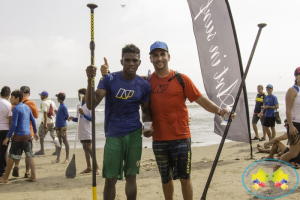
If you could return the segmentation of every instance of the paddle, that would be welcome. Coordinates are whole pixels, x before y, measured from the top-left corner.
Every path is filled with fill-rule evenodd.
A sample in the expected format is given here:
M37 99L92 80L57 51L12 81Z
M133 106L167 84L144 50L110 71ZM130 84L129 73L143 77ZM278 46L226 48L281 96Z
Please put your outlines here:
M91 77L91 98L92 124L92 171L93 169L92 176L92 186L93 200L97 200L97 194L96 171L96 148L95 129L95 96L94 91L95 81L95 77ZM94 37L94 8L95 10L98 6L95 4L87 4L87 7L89 7L91 12L91 39L90 43L91 57L91 65L94 65L94 60L95 62L94 55L95 46Z
M67 178L75 178L76 176L76 169L75 154L77 139L79 127L80 117L80 113L78 112L77 118L78 117L76 133L74 147L73 156L71 161L68 166L66 170L66 173L65 174ZM81 94L79 95L80 97L80 104L79 108L81 108L83 96L85 95Z

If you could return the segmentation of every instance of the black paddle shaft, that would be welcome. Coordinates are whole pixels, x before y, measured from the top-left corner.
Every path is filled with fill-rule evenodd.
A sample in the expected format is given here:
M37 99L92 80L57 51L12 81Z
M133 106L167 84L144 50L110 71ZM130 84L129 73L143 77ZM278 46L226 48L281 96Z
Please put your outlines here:
M257 34L256 39L249 58L246 69L241 82L232 110L229 117L228 122L225 129L219 148L212 167L204 190L202 196L200 200L206 200L206 195L216 167L222 150L224 143L228 133L228 131L232 121L231 116L231 114L235 112L238 102L241 92L245 84L245 80L254 54L258 41L259 38L263 27L264 27L268 24L260 23L262 24L258 24L259 30Z
M93 188L95 188L97 184L96 183L96 172L97 168L96 161L96 148L95 127L95 96L94 92L95 84L95 77L92 77L91 80L91 98L92 118L92 167L93 171L92 173L93 179L92 184ZM91 40L90 44L91 56L91 65L94 65L94 52L95 48L94 35L94 9L98 7L96 4L87 4L87 7L89 7L91 11Z

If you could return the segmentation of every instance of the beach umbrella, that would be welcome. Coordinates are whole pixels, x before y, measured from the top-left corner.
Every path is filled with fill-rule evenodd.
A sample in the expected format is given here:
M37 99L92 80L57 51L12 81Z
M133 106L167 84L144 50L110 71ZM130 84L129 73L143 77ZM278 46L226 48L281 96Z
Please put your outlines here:
M67 178L75 178L76 176L76 169L75 154L77 139L79 127L80 117L80 113L78 112L77 118L78 117L76 133L74 147L73 156L71 161L68 166L65 174ZM84 95L82 94L80 94L80 103L79 108L81 108L82 103L82 99Z

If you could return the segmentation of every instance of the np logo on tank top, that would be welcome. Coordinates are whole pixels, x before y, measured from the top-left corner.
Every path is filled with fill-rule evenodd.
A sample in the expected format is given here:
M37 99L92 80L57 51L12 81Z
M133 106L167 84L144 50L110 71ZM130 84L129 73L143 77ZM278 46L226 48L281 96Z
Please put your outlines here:
M154 90L153 88L152 93L162 93L167 90L167 89L169 85L170 84L167 84L163 85L155 85Z
M116 96L116 98L125 99L131 98L133 96L134 92L133 90L128 90L121 88L120 88Z

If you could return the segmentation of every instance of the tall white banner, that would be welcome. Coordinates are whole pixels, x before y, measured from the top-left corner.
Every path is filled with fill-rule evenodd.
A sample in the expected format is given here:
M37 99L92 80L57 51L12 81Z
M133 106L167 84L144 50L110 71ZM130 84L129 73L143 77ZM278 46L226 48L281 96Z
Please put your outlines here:
M235 35L234 25L231 19L230 9L227 0L187 0L189 5L190 10L193 23L194 34L196 39L201 71L203 76L204 86L209 99L222 108L233 106L242 78L242 68L238 45ZM250 142L246 109L243 91L240 96L236 110L237 116L232 123L228 132L227 139L244 142ZM214 124L214 132L222 137L226 126L221 125L221 117L215 115Z

